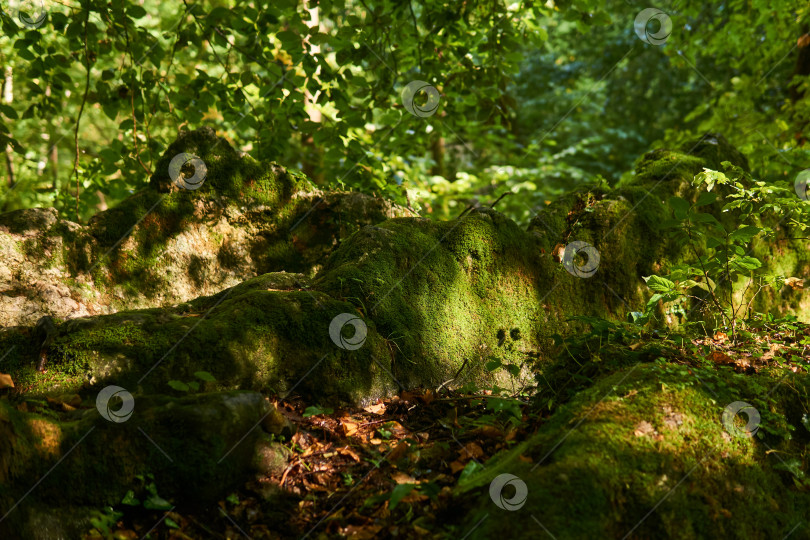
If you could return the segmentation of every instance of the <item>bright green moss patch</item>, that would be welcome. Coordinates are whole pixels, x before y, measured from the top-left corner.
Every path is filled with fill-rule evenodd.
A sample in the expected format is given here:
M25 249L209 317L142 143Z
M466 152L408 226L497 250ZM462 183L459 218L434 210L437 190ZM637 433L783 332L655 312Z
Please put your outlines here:
M353 304L373 318L380 334L390 341L394 352L393 373L404 384L439 384L457 372L466 361L467 369L464 380L487 380L483 367L490 358L523 355L512 359L521 363L541 347L542 335L538 330L548 314L538 301L553 285L549 266L537 244L536 238L523 231L512 221L494 211L476 211L459 220L439 223L420 219L392 219L377 227L367 227L350 237L332 256L314 283L316 287ZM510 333L521 337L518 352L506 352L502 336Z

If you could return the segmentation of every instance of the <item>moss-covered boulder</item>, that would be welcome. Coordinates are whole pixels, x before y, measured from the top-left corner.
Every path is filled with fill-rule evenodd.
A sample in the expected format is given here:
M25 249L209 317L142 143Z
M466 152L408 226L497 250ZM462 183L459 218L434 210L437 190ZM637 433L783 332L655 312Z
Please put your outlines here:
M273 163L261 163L247 155L242 155L210 129L182 132L161 158L148 187L136 193L113 208L95 215L85 227L59 218L54 209L31 209L0 214L0 247L5 255L0 263L0 326L30 325L45 314L65 319L132 309L170 305L217 292L263 273L284 270L312 275L342 239L363 226L414 213L386 200L357 193L319 190L302 175ZM188 165L170 175L169 166L177 155L195 156L205 164L205 174L196 189L181 188L178 179L194 177Z
M322 398L363 401L400 387L498 383L521 385L538 359L546 360L554 335L574 332L582 325L568 320L573 314L619 320L643 308L650 293L641 277L661 272L683 255L660 228L669 196L696 197L690 180L711 162L682 152L655 151L641 160L634 180L613 190L597 186L581 188L543 209L525 231L493 209L475 209L454 221L436 222L422 218L397 218L359 229L345 239L323 263L311 284L299 274L269 274L204 299L157 310L130 311L63 324L49 351L53 373L32 373L36 352L26 345L23 331L9 334L0 344L17 345L8 358L14 377L42 392L70 379L72 385L122 379L143 386L144 391L163 391L168 380L189 378L198 365L215 374L222 388L289 389L312 368L318 377L307 377L296 388ZM350 352L335 346L329 335L330 324L340 313L356 313L368 327L368 338L360 350ZM593 245L599 257L588 274L560 262L566 246L576 242ZM198 137L184 137L167 154L186 147L213 162L212 151L226 146L204 132ZM803 253L765 260L773 268L782 263L786 270L799 271L809 260ZM769 311L802 301L808 295L784 291L769 297ZM150 290L182 289L189 276L162 275ZM200 187L201 195L246 188L241 181ZM132 264L159 267L148 255L131 255ZM693 148L721 146L703 138ZM217 280L199 279L202 288L211 289ZM158 365L146 380L140 377L153 363ZM673 306L666 315L675 323ZM222 160L236 159L230 150ZM186 271L200 269L189 262ZM216 275L226 275L227 264Z
M121 403L107 400L97 403L98 393L60 412L28 400L17 410L4 400L0 400L0 499L0 536L7 538L76 538L89 528L90 509L119 504L131 489L138 489L128 500L130 504L158 507L168 499L187 507L212 504L223 489L236 485L267 452L259 424L270 409L266 399L258 393L242 392L210 393L177 398L133 392L130 396L134 408L124 410ZM74 510L55 519L48 508L69 506ZM115 419L108 411L121 412L118 422L103 418L102 412ZM27 412L32 407L39 412Z
M810 401L810 378L806 376L775 372L753 375L736 374L732 369L700 371L662 361L631 366L610 374L576 396L540 426L535 436L484 464L484 469L457 488L458 534L469 533L469 538L538 538L547 534L557 539L602 538L726 538L749 539L808 537L807 523L810 516L810 486L802 476L801 462L810 441L806 412ZM749 402L757 409L762 421L749 424L750 433L743 429L748 413L739 414L734 423L724 419L724 409L738 401Z
M211 297L205 297L170 308L125 311L110 315L70 320L58 326L57 334L50 345L46 372L38 372L35 365L36 349L28 331L15 329L0 332L0 343L9 350L3 365L15 380L17 394L50 395L68 392L88 392L107 384L116 384L141 393L175 393L168 381L193 381L197 371L208 371L216 380L204 384L203 390L246 389L285 394L292 390L318 399L363 402L394 392L398 387L385 366L391 362L390 343L381 336L372 322L361 322L368 333L357 349L342 347L339 338L329 329L336 317L345 313L360 315L349 302L336 300L320 292L301 288L307 279L301 275L281 273L260 276Z

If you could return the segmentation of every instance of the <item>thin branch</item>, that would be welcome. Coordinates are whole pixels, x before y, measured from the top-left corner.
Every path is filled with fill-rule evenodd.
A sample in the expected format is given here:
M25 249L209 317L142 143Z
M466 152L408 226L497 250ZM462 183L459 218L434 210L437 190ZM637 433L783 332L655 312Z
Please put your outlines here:
M87 99L89 91L90 76L91 68L88 49L88 39L87 35L89 23L90 10L86 10L86 14L84 28L84 43L86 66L86 77L84 93L77 117L74 133L75 155L72 175L76 175L76 212L77 222L80 221L79 209L80 193L80 182L78 173L79 151L79 141L78 137L80 126L80 122Z
M412 2L409 0L408 4L413 23L414 29L414 33L416 37L416 47L418 58L418 62L420 74L423 73L422 65L421 46L421 39L419 34L417 20L413 9Z
M711 281L707 271L702 261L695 248L691 229L687 224L686 230L689 240L689 245L701 268L706 284L708 290L716 307L725 321L725 315L719 300L715 294L714 290L711 286Z

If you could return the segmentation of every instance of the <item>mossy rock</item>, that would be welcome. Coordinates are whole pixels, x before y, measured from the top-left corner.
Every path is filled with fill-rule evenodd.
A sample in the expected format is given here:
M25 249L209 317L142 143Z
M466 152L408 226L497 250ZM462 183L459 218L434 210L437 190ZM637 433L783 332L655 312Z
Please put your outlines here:
M17 411L6 400L0 400L0 471L0 516L7 518L0 521L0 534L5 538L37 538L76 537L87 530L88 515L84 510L120 504L129 489L136 489L135 497L142 501L150 494L139 489L154 480L158 495L181 507L196 508L212 504L225 492L239 483L257 462L257 450L264 449L261 429L255 429L269 409L266 399L259 394L248 392L220 392L179 397L133 394L134 411L121 423L103 419L93 396L85 400L83 407L62 416L46 409L47 415ZM47 519L48 507L72 507L62 523ZM119 407L110 402L113 411Z
M352 351L337 345L330 334L331 321L340 313L358 313L350 303L333 299L323 293L298 287L304 276L281 273L257 277L211 297L205 297L167 309L133 310L110 315L71 320L60 324L48 352L47 373L35 371L36 348L30 343L30 331L19 329L0 332L0 343L11 348L4 365L15 381L17 392L32 395L91 391L99 385L114 384L143 393L174 393L168 381L196 381L195 372L202 371L212 374L216 381L205 383L204 389L248 389L285 394L295 388L297 392L325 400L364 402L392 393L397 384L383 367L390 357L389 346L369 320L367 337L361 348Z
M27 209L0 215L0 247L5 255L0 264L0 326L32 325L42 316L49 315L65 319L142 308L166 306L214 293L257 275L281 270L313 275L340 241L360 228L399 216L412 216L416 213L383 199L358 193L323 191L312 185L302 174L271 162L264 163L241 154L207 127L192 131L183 131L158 162L149 187L133 194L115 207L94 216L86 226L59 219L54 209ZM168 165L177 154L198 155L207 165L207 176L198 190L180 189L169 177Z
M182 184L182 180L170 178L170 162L178 155L185 154L199 158L204 164L206 172L202 185L196 189L206 193L214 192L222 196L233 198L244 202L252 199L266 204L278 206L290 199L294 193L313 189L312 185L303 174L290 171L274 163L263 164L247 155L240 155L225 138L218 137L213 129L206 127L193 130L184 130L179 133L178 137L167 149L156 164L154 173L150 179L150 186L157 192L177 191L183 189L178 183ZM183 169L181 174L195 174Z
M473 505L458 525L459 534L470 533L469 538L534 538L549 534L560 540L586 538L722 538L753 539L782 538L793 532L796 538L809 537L810 487L790 474L785 462L806 453L810 432L801 423L801 411L807 411L810 376L789 374L792 378L779 384L785 374L777 371L753 376L718 370L716 377L701 381L685 367L661 361L629 367L602 378L541 424L535 436L487 462L484 470L459 486L457 505ZM749 401L759 410L763 420L756 437L750 438L727 428L720 420L725 407L736 401ZM508 474L513 487L495 485L493 498L490 494L491 482L501 474ZM513 498L521 482L526 488L525 505Z

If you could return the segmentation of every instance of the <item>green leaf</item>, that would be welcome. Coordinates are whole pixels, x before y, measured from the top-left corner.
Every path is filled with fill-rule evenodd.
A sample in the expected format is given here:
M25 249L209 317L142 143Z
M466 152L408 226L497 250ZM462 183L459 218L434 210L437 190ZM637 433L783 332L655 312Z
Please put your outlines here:
M8 105L4 104L0 105L0 112L1 112L6 116L11 119L17 119L18 117L17 113L16 112L13 108Z
M724 245L724 241L723 240L716 237L711 237L711 236L706 238L706 246L711 249Z
M154 494L144 501L143 506L145 509L154 510L168 510L173 507L170 503L158 495Z
M674 196L667 201L669 205L673 210L674 214L677 219L682 220L685 218L690 208L690 204L684 199L680 197Z
M494 371L502 367L502 363L499 359L495 358L495 359L491 360L485 364L485 368L490 372Z
M225 7L219 6L211 11L207 17L211 23L215 23L219 20L229 18L231 15L231 10Z
M647 284L650 289L656 292L663 293L670 292L674 290L675 284L671 281L665 278L654 275L650 275L652 276L642 277Z
M169 382L168 380L168 385L172 388L176 390L184 392L188 392L189 391L189 387L187 384L180 381L174 380L170 380Z
M139 19L147 15L147 11L141 6L134 4L136 5L131 5L127 7L126 11L127 15L136 19Z
M713 214L707 213L696 213L692 216L694 221L700 223L709 223L717 227L722 229L722 224L717 220Z
M483 468L479 463L474 460L470 460L461 473L458 481L458 485L462 484L473 476Z
M316 406L308 406L304 412L303 417L307 418L313 416L324 414L332 414L333 409L324 407Z
M698 198L694 206L704 206L712 203L716 201L718 197L716 193L710 192L703 192Z
M731 240L738 241L746 243L750 242L762 229L754 226L743 226L730 234L729 237Z
M394 510L401 500L412 492L416 486L416 484L406 484L398 484L392 491L390 495L389 502L389 510Z
M121 504L132 506L136 506L140 505L140 501L136 498L135 498L133 490L128 490L124 497L121 501Z
M198 372L194 372L194 376L206 382L216 382L216 381L215 377L208 372L204 371L196 371Z
M745 270L753 270L761 267L762 263L757 258L749 256L738 258L733 260L734 265Z

